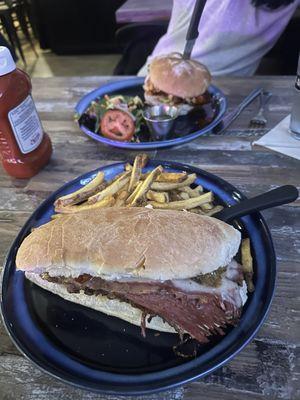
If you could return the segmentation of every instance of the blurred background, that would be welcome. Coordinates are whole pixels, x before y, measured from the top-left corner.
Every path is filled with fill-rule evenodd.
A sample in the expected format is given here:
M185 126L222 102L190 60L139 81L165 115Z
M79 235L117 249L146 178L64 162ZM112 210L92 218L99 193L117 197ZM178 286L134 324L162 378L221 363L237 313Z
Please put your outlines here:
M160 37L166 32L172 9L172 0L64 0L8 0L0 2L0 20L1 44L9 46L18 61L18 66L34 77L68 76L79 75L116 75L136 74L151 53ZM299 5L276 44L262 59L256 74L267 75L295 75L300 42L300 10Z

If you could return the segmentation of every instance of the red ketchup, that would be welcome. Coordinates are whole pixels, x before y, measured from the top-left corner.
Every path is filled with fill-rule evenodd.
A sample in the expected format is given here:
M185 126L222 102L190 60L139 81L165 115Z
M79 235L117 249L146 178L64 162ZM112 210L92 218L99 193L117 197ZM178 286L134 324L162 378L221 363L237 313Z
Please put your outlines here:
M31 95L31 82L29 76L24 72L17 68L9 50L6 47L0 46L0 152L2 164L7 173L13 177L18 178L29 178L35 175L48 162L52 152L52 147L51 142L48 136L43 130L34 102Z

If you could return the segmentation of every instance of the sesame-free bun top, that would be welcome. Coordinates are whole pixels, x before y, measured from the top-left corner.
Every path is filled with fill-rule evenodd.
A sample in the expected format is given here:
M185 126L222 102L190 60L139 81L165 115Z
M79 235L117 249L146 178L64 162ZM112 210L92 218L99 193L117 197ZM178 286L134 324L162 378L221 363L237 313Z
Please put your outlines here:
M173 53L163 56L158 56L153 59L149 66L149 77L155 88L167 93L184 99L187 98L196 97L204 93L207 89L211 81L211 76L206 66L195 60L183 59L179 53Z
M215 218L203 216L188 212L171 210L154 210L146 208L100 208L69 215L64 215L36 229L25 238L18 251L16 259L17 268L25 271L37 273L47 272L52 276L68 276L76 277L84 273L109 279L131 278L136 279L142 278L163 280L172 279L184 279L193 277L199 274L208 273L227 265L238 251L240 240L240 232L229 225Z

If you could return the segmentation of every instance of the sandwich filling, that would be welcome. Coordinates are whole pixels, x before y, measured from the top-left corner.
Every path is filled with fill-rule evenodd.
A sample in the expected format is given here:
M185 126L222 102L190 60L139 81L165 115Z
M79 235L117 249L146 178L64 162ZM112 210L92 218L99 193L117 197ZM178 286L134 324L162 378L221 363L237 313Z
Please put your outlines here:
M90 296L105 295L110 298L115 298L129 303L142 310L143 314L141 325L143 334L145 334L145 319L158 315L181 334L186 333L201 343L209 342L207 337L214 334L224 335L224 328L228 325L235 325L239 319L244 301L242 290L243 277L241 267L237 262L233 261L225 268L221 268L212 274L203 275L193 279L160 281L156 280L108 280L87 274L83 274L76 278L59 276L52 277L47 273L41 274L42 279L58 284L65 285L69 293L83 293Z
M150 78L151 77L147 77L143 86L146 96L155 96L159 102L164 103L170 105L187 104L191 106L198 106L203 105L209 103L211 99L210 95L207 91L200 95L195 97L183 98L166 93L155 87Z

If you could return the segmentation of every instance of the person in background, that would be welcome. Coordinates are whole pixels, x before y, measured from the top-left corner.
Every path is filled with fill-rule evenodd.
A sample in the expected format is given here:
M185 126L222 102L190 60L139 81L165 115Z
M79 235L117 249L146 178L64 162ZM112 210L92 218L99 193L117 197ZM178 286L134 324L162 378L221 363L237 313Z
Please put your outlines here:
M205 64L209 69L212 75L250 76L254 74L262 58L274 45L284 30L296 9L300 4L300 0L245 0L241 1L229 0L207 0L199 25L199 35L195 43L191 57ZM144 77L147 73L147 66L153 57L174 52L183 53L187 31L195 4L195 0L173 0L172 12L167 32L158 42L153 52L148 58L146 63L137 74Z

